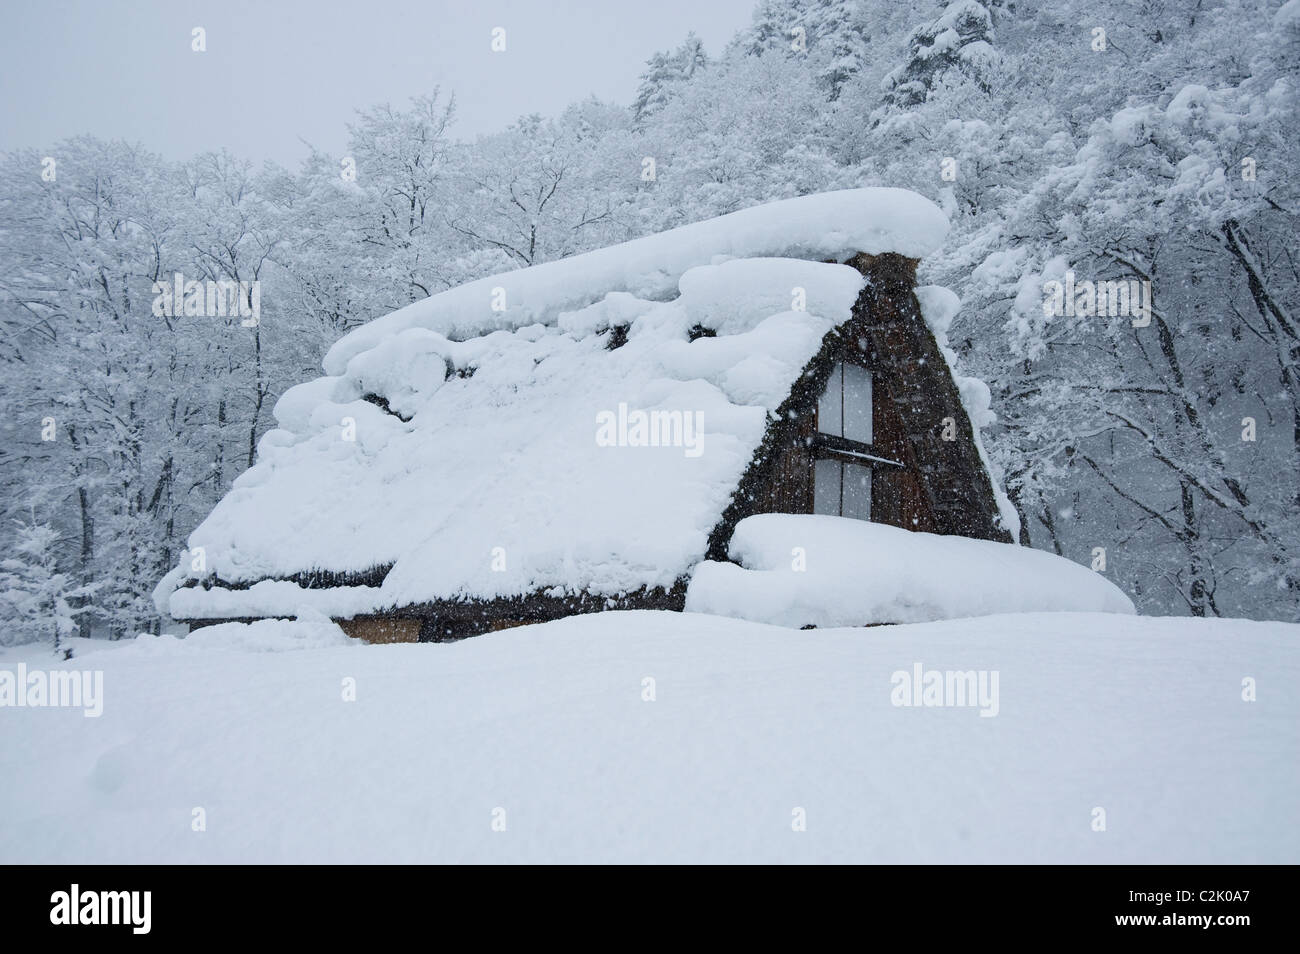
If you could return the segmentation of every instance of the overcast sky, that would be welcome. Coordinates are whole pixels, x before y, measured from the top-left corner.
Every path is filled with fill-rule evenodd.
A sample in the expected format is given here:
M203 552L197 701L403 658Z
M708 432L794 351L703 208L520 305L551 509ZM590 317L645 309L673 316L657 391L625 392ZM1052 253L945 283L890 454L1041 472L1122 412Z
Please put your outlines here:
M0 149L49 146L62 137L83 133L138 142L173 159L220 147L252 160L272 159L293 167L308 153L302 139L336 154L344 148L347 123L357 108L384 101L399 105L437 85L455 92L459 109L453 133L461 139L500 129L523 113L551 114L588 94L628 104L646 60L655 50L673 48L693 29L713 55L750 19L753 0L318 0L4 0L0 15ZM205 28L207 52L191 51L191 30ZM506 29L506 52L491 51L492 29Z

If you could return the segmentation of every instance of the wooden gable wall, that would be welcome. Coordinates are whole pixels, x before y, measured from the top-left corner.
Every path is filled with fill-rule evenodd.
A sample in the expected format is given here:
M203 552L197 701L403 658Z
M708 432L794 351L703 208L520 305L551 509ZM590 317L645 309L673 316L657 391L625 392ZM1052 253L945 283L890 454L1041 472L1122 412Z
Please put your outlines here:
M817 402L837 361L861 359L873 372L873 454L903 466L875 465L872 472L872 521L912 530L1012 542L1009 533L1001 527L993 486L976 449L973 429L938 343L923 319L914 291L917 261L894 253L872 256L860 254L848 262L867 278L850 320L828 336L821 350L809 363L787 399L774 415L759 451L710 539L708 559L725 560L730 537L740 519L759 513L813 513L813 473ZM943 436L948 418L956 437L946 441Z

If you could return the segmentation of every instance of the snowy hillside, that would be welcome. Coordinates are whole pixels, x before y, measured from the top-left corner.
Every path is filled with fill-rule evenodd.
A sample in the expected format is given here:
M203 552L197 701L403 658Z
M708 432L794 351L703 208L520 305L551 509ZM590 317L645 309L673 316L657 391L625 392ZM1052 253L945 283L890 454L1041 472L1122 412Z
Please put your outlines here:
M69 709L10 708L0 740L0 862L495 861L1300 862L1300 701L1300 625L1089 614L1033 614L867 629L797 631L694 614L601 613L447 644L368 646L345 641L330 623L215 626L183 640L148 637L125 643L79 641L72 666L103 670L103 714L95 719ZM984 672L985 704L949 707L896 705L917 666L923 670ZM47 650L5 649L0 670L52 665ZM1257 680L1257 701L1242 700L1246 678ZM347 680L355 680L355 701L343 701ZM207 830L191 830L200 808Z

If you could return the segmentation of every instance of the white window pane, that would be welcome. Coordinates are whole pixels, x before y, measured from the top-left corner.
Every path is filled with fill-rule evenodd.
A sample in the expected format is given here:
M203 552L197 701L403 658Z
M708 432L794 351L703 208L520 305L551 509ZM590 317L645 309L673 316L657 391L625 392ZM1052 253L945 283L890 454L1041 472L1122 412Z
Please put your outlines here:
M871 479L872 473L871 468L846 462L843 467L842 508L842 516L864 520L870 520L871 512Z
M837 461L825 459L816 459L814 469L814 513L839 516L840 512L841 488L841 464Z
M843 427L842 401L843 397L843 364L836 364L829 379L827 386L818 402L818 431L842 437Z
M843 369L844 381L843 426L843 437L868 444L872 443L872 379L871 372L855 364L846 364Z

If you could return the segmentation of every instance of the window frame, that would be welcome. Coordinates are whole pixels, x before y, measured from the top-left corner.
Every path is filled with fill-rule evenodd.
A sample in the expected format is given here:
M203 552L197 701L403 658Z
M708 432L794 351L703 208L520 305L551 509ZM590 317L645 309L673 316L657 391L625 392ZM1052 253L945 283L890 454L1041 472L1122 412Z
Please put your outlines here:
M837 516L844 516L844 483L847 465L864 467L869 471L870 490L867 521L872 521L877 483L875 471L877 467L903 467L901 463L886 456L876 444L877 432L876 421L877 377L861 347L855 349L846 347L834 357L830 374L822 388L816 395L813 405L814 417L813 437L809 458L810 513L817 513L817 466L819 461L834 461L840 464L840 498ZM864 442L843 436L845 415L845 376L840 368L851 364L863 369L870 375L871 417L871 442ZM828 389L836 384L840 391L840 434L821 431L821 406ZM845 519L862 519L857 516Z

